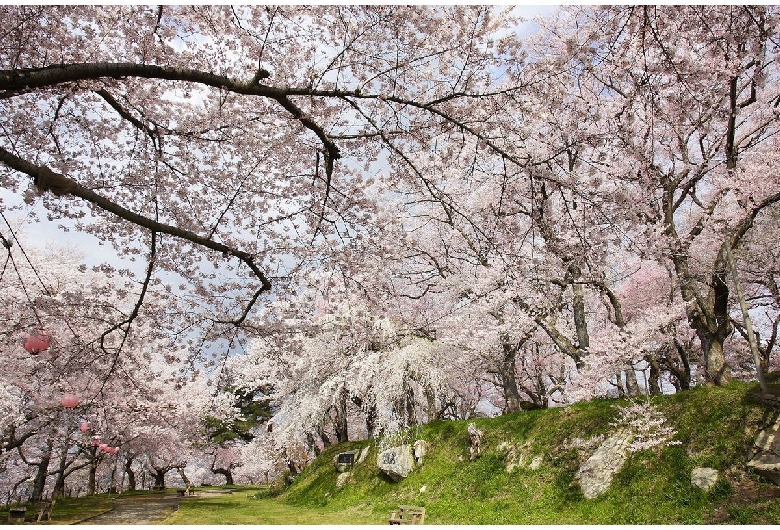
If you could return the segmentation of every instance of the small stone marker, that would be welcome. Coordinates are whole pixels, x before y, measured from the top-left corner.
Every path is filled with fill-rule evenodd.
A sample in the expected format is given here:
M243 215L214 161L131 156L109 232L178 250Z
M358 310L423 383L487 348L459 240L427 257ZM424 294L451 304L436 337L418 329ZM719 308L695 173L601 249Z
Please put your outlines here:
M338 453L334 459L334 465L337 471L341 473L348 471L352 468L355 462L356 451L347 451L349 452Z

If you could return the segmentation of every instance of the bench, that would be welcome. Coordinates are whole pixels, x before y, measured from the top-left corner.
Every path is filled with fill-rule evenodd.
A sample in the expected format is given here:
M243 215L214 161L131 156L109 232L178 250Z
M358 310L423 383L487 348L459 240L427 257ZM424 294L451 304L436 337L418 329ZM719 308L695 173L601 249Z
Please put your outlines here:
M56 501L52 500L50 501L43 501L39 503L37 511L37 515L36 522L47 521L51 520L51 513Z
M8 524L24 523L27 507L13 507L8 509Z
M410 506L402 505L396 510L391 512L389 520L389 524L393 525L394 524L399 525L403 524L410 525L420 525L424 524L425 508L417 506Z

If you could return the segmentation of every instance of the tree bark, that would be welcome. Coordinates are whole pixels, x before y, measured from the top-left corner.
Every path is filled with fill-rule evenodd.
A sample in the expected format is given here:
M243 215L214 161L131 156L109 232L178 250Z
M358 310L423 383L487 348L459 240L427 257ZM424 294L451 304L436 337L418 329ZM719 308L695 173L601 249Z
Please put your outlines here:
M169 468L159 468L153 466L152 469L153 473L152 473L154 480L154 489L165 489L165 477L166 473L171 469Z
M647 382L648 386L648 393L651 395L661 395L660 380L660 363L655 357L649 356L646 358L649 366L649 377Z
M46 479L48 475L48 468L50 463L53 444L53 440L49 439L46 444L41 455L41 460L36 465L36 475L33 484L33 489L30 500L31 502L36 503L42 500L45 487Z
M87 490L87 495L91 496L96 494L96 473L98 464L97 453L97 447L93 446L90 446L89 453L88 479Z
M222 468L212 468L212 473L219 474L225 477L226 485L234 485L234 478L230 469Z
M509 343L509 338L505 336L502 339L503 355L499 367L499 376L505 400L504 413L514 413L522 410L522 406L521 399L516 377L516 358L519 346Z
M64 497L65 483L65 473L67 465L68 447L66 439L66 441L61 454L55 479L55 483L52 492L52 498Z
M192 488L192 484L191 482L185 473L184 466L180 466L176 468L180 476L185 484L186 488L188 491Z
M628 361L625 365L624 369L626 382L626 391L629 396L636 396L640 395L639 385L637 380L636 375L632 362Z
M335 412L334 425L334 429L337 443L348 441L347 405L348 392L346 388L342 387L337 394L334 405Z
M124 463L123 467L126 474L128 478L128 489L131 491L135 491L137 488L136 477L135 473L132 468L132 464L135 458L132 457L127 457Z
M589 347L589 335L587 327L587 319L584 302L585 292L583 284L579 282L581 275L581 270L575 263L571 263L568 268L569 279L571 282L573 294L572 308L577 340L577 349L585 353Z

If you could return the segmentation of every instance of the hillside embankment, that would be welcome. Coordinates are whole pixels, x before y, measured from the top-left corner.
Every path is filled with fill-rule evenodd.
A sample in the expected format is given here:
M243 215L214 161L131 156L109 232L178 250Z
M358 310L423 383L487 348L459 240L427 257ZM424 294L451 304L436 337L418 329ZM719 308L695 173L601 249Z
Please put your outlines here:
M426 507L425 524L697 524L701 523L780 524L780 487L748 465L755 452L756 434L776 425L780 411L760 400L756 384L734 383L724 387L699 387L680 394L655 397L648 403L641 400L634 406L625 400L595 400L566 407L472 420L482 433L479 456L470 460L469 421L439 421L399 433L390 439L349 442L327 448L278 499L283 502L312 507L351 509L374 512L378 523L386 523L386 516L400 504ZM426 451L420 462L414 462L405 478L392 478L380 469L382 452L393 447L407 447L414 461L414 442L424 439ZM337 469L338 454L352 450L357 458L349 469Z

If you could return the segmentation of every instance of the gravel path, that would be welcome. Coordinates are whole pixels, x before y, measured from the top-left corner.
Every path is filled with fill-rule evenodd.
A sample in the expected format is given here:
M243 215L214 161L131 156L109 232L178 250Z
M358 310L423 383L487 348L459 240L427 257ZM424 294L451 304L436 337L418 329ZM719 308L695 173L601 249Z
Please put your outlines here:
M144 495L121 497L115 498L112 510L78 523L84 525L146 525L155 524L178 509L181 498L176 495L161 495Z

